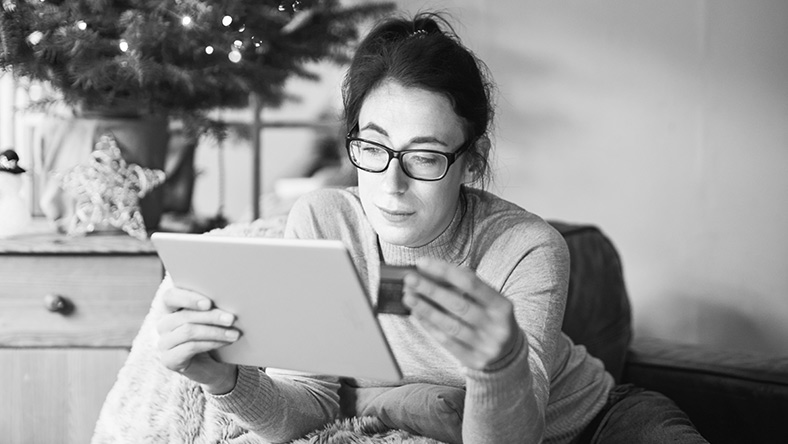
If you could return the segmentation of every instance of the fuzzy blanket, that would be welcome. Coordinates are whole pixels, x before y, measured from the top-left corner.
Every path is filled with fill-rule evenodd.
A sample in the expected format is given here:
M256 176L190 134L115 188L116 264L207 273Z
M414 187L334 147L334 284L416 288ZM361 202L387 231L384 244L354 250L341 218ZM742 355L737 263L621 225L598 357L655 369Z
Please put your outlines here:
M256 444L266 442L258 436L244 429L229 416L215 409L205 398L199 385L177 373L168 370L159 362L155 324L164 312L158 302L158 292L133 344L129 355L103 405L92 440L92 444L117 443L203 443ZM381 421L373 417L339 420L298 440L294 444L384 443L423 444L441 444L437 441L413 435L405 431L388 429ZM209 234L213 235L256 236L278 237L282 235L283 219L256 221L250 224L236 224Z

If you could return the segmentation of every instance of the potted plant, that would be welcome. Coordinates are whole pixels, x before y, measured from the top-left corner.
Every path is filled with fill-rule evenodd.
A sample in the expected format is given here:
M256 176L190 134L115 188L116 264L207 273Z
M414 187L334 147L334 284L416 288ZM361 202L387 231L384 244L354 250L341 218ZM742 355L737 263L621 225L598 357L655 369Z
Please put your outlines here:
M351 47L358 37L358 24L361 19L391 9L391 5L379 3L341 6L338 0L116 0L1 0L0 21L0 68L11 71L15 76L48 83L58 94L57 99L68 106L74 117L92 122L88 124L60 123L44 132L51 136L78 128L83 134L62 135L57 143L70 145L46 149L84 150L72 158L86 158L96 142L108 128L115 133L126 160L148 167L164 169L168 122L177 118L195 139L205 130L221 131L221 126L207 117L212 109L247 107L251 95L267 106L277 106L289 97L283 87L290 76L317 77L305 67L308 62L331 60L342 63L348 60ZM155 221L146 220L146 226L155 225Z

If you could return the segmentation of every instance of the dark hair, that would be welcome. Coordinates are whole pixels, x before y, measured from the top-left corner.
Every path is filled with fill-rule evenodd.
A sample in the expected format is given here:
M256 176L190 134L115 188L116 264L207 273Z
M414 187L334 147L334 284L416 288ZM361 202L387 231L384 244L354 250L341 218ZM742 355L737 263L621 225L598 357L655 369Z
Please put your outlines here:
M419 13L412 19L391 16L377 24L361 42L353 58L343 83L344 116L348 130L357 123L361 107L369 92L389 79L407 87L416 87L445 95L453 105L455 113L464 120L466 140L479 140L486 136L493 120L494 108L492 97L492 86L486 66L469 49L464 46L447 21L438 13ZM483 186L489 180L488 143L476 143L467 151L478 181Z

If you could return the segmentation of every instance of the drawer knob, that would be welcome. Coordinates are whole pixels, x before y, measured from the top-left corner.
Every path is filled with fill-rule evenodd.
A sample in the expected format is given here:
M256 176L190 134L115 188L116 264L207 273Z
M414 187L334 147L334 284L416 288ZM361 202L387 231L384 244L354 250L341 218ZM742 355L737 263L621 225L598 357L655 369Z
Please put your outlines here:
M47 310L54 313L59 313L63 315L67 315L73 311L74 307L72 303L66 298L60 295L54 294L47 294L44 298L44 303Z

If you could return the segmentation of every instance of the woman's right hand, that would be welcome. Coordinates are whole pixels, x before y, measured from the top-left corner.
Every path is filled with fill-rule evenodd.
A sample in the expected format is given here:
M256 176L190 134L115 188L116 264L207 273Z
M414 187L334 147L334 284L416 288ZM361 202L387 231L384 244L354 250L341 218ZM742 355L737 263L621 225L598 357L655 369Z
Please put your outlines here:
M198 293L175 287L165 290L162 298L167 314L160 319L157 325L159 336L158 346L161 360L166 368L178 372L192 380L203 385L208 392L214 394L223 394L233 390L237 376L237 366L215 360L208 352L234 342L240 337L240 332L232 326L236 320L233 314L214 308L210 299Z

